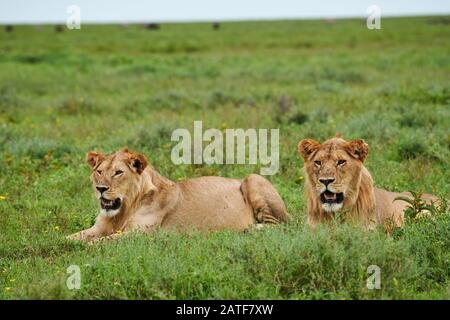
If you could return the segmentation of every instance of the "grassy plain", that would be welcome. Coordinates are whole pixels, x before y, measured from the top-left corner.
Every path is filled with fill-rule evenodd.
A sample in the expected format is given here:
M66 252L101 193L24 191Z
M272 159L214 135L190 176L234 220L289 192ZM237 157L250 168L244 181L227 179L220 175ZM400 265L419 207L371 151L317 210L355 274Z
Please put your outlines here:
M363 138L371 145L367 164L377 185L393 191L420 190L448 197L450 142L450 29L445 18L422 18L382 19L382 30L368 30L362 20L245 22L221 24L220 30L213 30L210 24L163 24L159 31L146 30L141 26L82 26L81 30L55 32L52 26L18 26L10 33L0 32L0 298L167 299L255 299L406 299L449 299L450 220L448 212L410 223L390 236L381 231L368 233L348 225L340 225L311 232L305 225L306 207L303 191L302 163L296 151L298 141L308 136L323 141L339 130L347 138ZM65 241L65 235L89 227L95 219L97 208L88 177L90 172L85 162L85 152L94 149L109 153L125 145L146 154L155 168L173 180L203 175L241 177L260 170L258 166L244 165L205 166L174 165L170 159L172 130L178 128L193 129L193 120L203 120L203 128L280 128L280 172L270 178L284 199L293 218L291 223L245 234L230 232L185 235L158 231L153 236L136 235L106 244L88 246ZM69 291L66 286L67 268L75 264L81 267L81 289ZM381 269L381 290L368 290L366 284L368 265L378 265Z

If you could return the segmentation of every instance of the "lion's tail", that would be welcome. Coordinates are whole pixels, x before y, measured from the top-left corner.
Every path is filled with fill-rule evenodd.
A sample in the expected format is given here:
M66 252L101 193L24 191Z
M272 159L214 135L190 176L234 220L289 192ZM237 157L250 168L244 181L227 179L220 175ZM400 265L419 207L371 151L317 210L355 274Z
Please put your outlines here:
M277 191L274 187L268 180L261 176L256 174L251 174L244 179L241 186L241 190L244 196L245 200L249 203L253 210L256 221L260 223L271 223L276 224L282 222L288 221L290 218L283 200L281 198Z

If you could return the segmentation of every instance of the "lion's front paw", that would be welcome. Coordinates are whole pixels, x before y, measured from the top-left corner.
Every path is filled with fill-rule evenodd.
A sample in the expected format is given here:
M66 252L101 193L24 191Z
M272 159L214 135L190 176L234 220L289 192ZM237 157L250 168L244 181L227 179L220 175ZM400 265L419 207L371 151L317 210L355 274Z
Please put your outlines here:
M95 238L91 233L85 231L82 231L78 232L68 236L66 236L66 239L74 241L89 241Z
M119 232L106 236L102 237L93 239L89 241L88 242L89 245L97 244L98 243L107 241L116 239L124 235L124 233L120 232Z
M68 240L77 241L81 241L82 239L82 237L81 232L77 232L79 233L76 233L66 236L67 241Z
M103 239L105 238L96 238L94 239L93 239L89 241L86 242L88 246L89 245L94 245L99 243L105 240Z

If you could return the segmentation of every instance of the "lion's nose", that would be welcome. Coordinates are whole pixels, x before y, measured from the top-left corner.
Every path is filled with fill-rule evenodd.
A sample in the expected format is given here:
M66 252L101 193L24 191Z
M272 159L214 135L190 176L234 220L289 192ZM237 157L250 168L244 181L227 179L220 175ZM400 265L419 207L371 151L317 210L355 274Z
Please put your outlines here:
M327 187L329 184L335 181L334 177L333 179L319 179L319 181Z
M101 186L97 186L96 189L102 194L109 189L109 187Z

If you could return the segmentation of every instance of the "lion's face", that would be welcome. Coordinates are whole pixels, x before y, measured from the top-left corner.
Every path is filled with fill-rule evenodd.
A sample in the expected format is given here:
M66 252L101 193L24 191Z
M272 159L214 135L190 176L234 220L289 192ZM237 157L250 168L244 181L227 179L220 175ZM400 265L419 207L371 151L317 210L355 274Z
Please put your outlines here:
M97 152L92 151L87 154L87 163L91 166L92 170L91 178L96 196L100 200L101 213L111 217L117 215L128 202L133 202L139 193L139 189L141 185L141 175L147 164L147 159L142 155L132 152L125 148L107 156Z
M304 158L304 166L311 189L325 212L335 212L351 206L355 203L357 196L357 191L355 189L359 184L363 162L368 152L368 145L362 140L356 140L348 142L340 138L333 138L321 144L319 142L309 139L301 140L298 146L300 155Z

